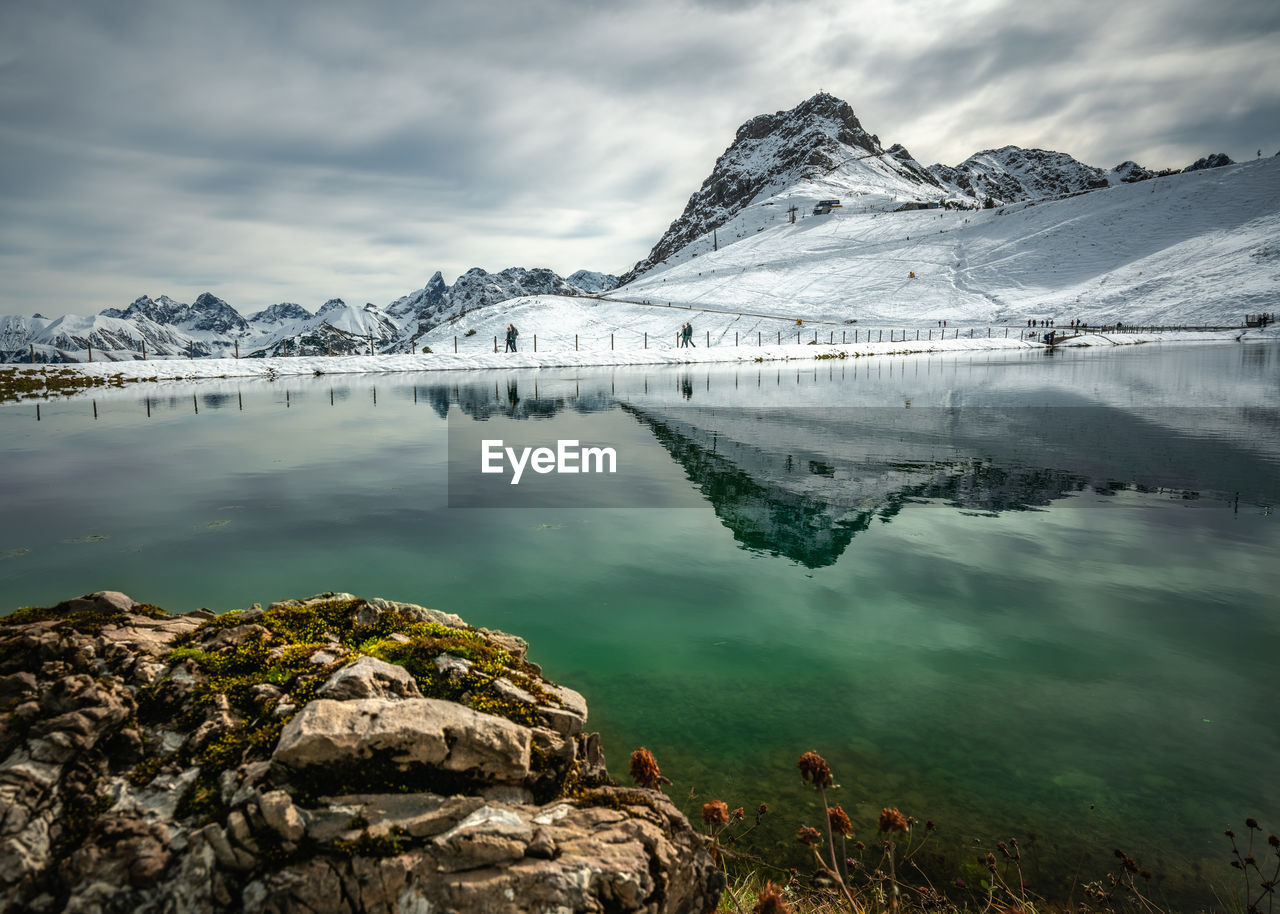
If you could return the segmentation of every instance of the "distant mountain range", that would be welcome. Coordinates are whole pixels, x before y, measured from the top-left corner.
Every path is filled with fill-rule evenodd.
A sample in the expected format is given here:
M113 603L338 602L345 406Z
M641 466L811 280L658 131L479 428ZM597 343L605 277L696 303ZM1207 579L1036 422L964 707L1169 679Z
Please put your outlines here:
M886 147L863 127L847 102L821 92L791 110L757 116L743 124L702 185L646 257L621 277L582 270L564 278L549 269L512 268L493 274L474 267L449 286L437 271L424 287L383 306L329 300L314 313L294 302L280 302L246 317L222 299L206 291L189 304L168 298L141 296L125 308L107 308L92 316L0 316L0 362L55 362L163 357L271 356L312 353L406 352L416 348L419 337L473 310L513 299L541 296L595 296L757 234L824 201L837 200L845 213L877 213L928 207L969 209L1048 200L1177 173L1151 171L1130 160L1106 170L1083 164L1065 153L1008 146L976 153L957 166L922 165L900 143ZM1185 172L1234 164L1227 156L1217 153L1194 162Z
M359 307L333 298L313 313L295 302L278 303L246 317L220 298L206 291L188 305L163 295L156 299L143 295L123 309L107 308L95 315L68 315L52 319L41 316L0 316L0 362L58 362L173 357L259 357L322 353L343 354L405 352L415 348L418 336L462 313L514 297L540 295L589 296L616 286L616 276L583 270L564 278L547 269L512 268L493 275L474 267L449 286L437 271L423 288L382 307L369 303Z

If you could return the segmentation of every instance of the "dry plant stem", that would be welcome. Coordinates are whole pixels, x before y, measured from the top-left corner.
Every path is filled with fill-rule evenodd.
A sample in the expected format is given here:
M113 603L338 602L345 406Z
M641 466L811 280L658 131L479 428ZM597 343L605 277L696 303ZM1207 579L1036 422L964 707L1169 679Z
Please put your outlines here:
M708 824L708 833L713 861L725 876L725 888L728 893L735 908L741 914L745 914L743 907L733 890L725 862L725 856L722 852L719 837L724 828L715 829Z
M896 846L891 838L888 841L888 856L890 871L890 894L889 898L890 902L890 911L896 914L898 906L898 886L896 878L895 857L894 851Z
M849 903L853 914L863 914L862 910L854 899L841 875L837 862L827 799L825 793L825 788L819 785L818 790L823 803L827 836L832 862L832 873L836 881Z
M745 914L745 911L732 887L728 874L722 863L721 869L725 876L725 887L730 897L735 909L741 914Z

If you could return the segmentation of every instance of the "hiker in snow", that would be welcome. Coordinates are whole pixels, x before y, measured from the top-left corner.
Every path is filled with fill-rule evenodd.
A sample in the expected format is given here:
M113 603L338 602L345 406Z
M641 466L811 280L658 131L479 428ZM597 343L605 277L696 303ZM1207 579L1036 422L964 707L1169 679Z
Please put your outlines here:
M685 344L685 325L681 325L677 334L677 348L683 348Z
M687 346L696 348L692 341L693 329L691 323L686 323L684 331L685 341Z
M518 331L513 324L509 324L506 333L506 352L517 352L516 339L518 335Z

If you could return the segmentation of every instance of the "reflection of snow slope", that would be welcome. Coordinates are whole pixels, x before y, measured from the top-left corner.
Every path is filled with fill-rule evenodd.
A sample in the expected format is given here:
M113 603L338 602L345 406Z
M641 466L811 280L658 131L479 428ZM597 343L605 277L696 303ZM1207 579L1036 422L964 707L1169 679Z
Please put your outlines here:
M837 409L679 408L627 407L673 456L743 546L787 556L812 568L833 563L855 537L876 519L888 520L913 499L941 500L957 508L986 512L1030 509L1090 488L1104 493L1125 488L1174 491L1181 498L1228 497L1239 491L1246 500L1271 504L1280 493L1267 479L1267 463L1214 431L1241 415L1237 410L1126 411L1100 408L1048 409L841 408ZM1280 428L1280 412L1266 409L1253 417L1269 426L1273 443ZM1181 414L1175 422L1195 432L1168 429L1169 412ZM1270 451L1270 466L1280 462L1279 448Z

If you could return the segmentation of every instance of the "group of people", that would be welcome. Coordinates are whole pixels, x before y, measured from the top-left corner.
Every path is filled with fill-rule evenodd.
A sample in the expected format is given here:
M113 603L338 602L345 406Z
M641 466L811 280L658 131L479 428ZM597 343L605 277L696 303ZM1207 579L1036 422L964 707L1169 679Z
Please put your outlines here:
M692 341L693 329L691 323L686 322L679 331L678 336L678 347L695 347Z
M1027 319L1027 327L1038 327L1051 328L1055 327L1055 319ZM1074 329L1086 327L1086 323L1080 319L1074 319L1069 322L1068 326ZM1118 322L1116 326L1123 326Z

